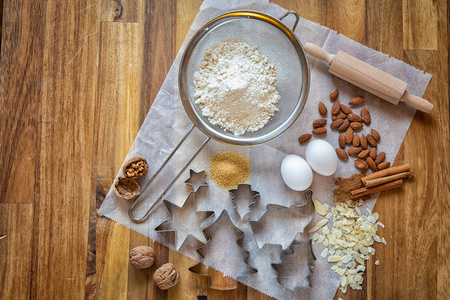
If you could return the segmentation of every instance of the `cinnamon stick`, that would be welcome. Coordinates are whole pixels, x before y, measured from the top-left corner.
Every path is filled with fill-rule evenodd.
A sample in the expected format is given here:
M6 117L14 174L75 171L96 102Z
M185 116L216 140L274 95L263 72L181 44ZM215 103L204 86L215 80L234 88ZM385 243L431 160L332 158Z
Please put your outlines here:
M375 193L393 189L401 187L403 183L403 179L398 179L398 180L391 182L390 182L373 187L369 188L363 188L352 191L351 192L351 199L355 199L368 195Z
M367 188L383 184L389 182L394 181L400 179L407 178L409 179L413 177L413 173L412 171L410 172L404 172L389 176L379 178L375 179L366 180L365 187Z
M397 166L385 169L371 174L361 178L362 183L366 186L366 181L369 180L383 177L393 175L404 172L410 172L410 168L408 163L403 165Z

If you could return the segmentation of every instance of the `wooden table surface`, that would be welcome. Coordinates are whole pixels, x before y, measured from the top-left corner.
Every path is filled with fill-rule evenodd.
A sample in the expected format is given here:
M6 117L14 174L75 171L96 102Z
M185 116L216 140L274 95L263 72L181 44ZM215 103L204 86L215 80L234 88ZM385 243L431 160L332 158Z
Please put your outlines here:
M94 299L196 299L200 294L212 299L265 299L269 297L240 284L236 290L224 292L207 289L206 278L195 276L186 270L195 262L96 214L154 99L201 4L199 0L74 0L68 1L46 0L4 0L2 31L0 77L0 299ZM415 171L415 180L398 192L384 192L375 206L387 228L382 232L388 241L387 246L376 246L376 257L382 263L376 267L369 261L362 292L349 291L344 299L444 299L449 297L450 210L449 103L449 3L444 0L316 0L274 0L285 8L298 11L301 16L332 28L363 44L402 60L434 75L424 96L436 105L432 114L417 113L396 159L396 164L409 163ZM181 283L168 291L157 290L150 277L155 268L166 262L173 262L181 272ZM157 264L148 271L136 271L128 262L129 250L138 245L151 245L157 252Z

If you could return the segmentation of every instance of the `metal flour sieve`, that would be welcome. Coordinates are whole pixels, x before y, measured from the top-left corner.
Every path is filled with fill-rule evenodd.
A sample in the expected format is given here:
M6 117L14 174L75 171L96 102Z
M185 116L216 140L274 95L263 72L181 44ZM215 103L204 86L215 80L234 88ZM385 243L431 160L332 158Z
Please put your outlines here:
M205 24L192 38L186 48L181 60L178 77L179 90L182 103L186 112L193 124L161 166L145 185L141 191L141 195L145 191L187 138L196 126L208 137L195 153L142 218L136 218L133 214L133 210L139 199L139 194L129 208L129 217L136 222L142 222L148 217L152 210L163 198L167 192L211 139L230 145L241 146L249 146L261 144L271 140L278 136L288 129L299 116L305 104L309 90L310 80L309 66L307 61L305 52L299 40L293 32L298 24L299 16L295 11L289 11L278 19L262 13L253 11L236 11L219 16ZM201 61L207 48L226 39L234 38L240 39L251 45L257 46L264 56L277 67L278 91L281 97L278 106L279 110L262 129L255 132L249 132L237 137L233 133L225 131L217 125L211 124L206 117L201 114L201 110L195 103L194 73L199 69ZM292 30L280 21L291 14L296 18Z

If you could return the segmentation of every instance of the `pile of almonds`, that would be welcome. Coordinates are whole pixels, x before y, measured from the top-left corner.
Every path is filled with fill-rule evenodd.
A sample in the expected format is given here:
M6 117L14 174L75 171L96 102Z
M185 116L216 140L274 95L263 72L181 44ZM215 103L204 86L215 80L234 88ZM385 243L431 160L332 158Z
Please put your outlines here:
M364 125L369 126L371 122L371 116L369 111L365 107L361 110L360 115L353 113L352 109L338 101L339 89L334 89L330 94L330 100L334 102L331 108L331 117L332 121L330 125L331 129L336 130L341 133L338 138L340 148L335 149L339 158L345 161L348 160L348 155L355 156L354 165L363 172L370 168L373 172L385 169L390 167L390 162L385 162L386 154L383 152L377 153L378 142L380 141L381 137L377 130L371 128L371 134L364 135L355 133L363 129ZM323 118L313 121L313 129L312 133L317 134L322 134L327 132L326 124L327 120ZM364 103L365 99L360 96L356 96L349 101L350 106L355 107ZM328 109L324 103L320 102L318 106L319 113L324 117L328 114ZM299 143L305 143L311 138L311 134L302 134L299 139ZM349 145L350 147L345 152L346 145Z

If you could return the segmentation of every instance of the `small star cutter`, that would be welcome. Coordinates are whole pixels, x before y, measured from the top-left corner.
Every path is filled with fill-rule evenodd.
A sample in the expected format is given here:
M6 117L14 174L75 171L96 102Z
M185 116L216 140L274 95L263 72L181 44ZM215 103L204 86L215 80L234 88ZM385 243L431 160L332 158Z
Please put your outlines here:
M203 231L202 224L214 217L214 211L199 211L196 209L195 192L191 191L183 205L181 207L165 199L163 200L164 206L169 215L169 217L161 223L154 230L159 233L173 232L175 236L175 240L174 244L177 251L181 249L189 236L192 236L203 244L207 243L207 238ZM195 220L202 220L194 223L192 218L184 218L185 222L181 221L177 224L181 224L188 228L192 228L192 226L198 226L196 234L189 230L184 231L179 228L175 228L174 224L179 215L186 215L186 211L193 213L197 216ZM180 240L180 235L184 236L182 243ZM187 222L191 221L191 223Z
M236 189L229 189L229 193L231 196L231 200L233 204L233 208L235 212L242 222L246 222L249 220L249 216L252 211L251 206L259 200L260 196L259 192L252 190L251 185L249 184L239 184ZM240 208L239 204L244 201L248 201L248 205L246 206L247 210L242 216L239 212L239 208Z
M205 170L198 172L197 172L192 169L190 169L190 176L185 182L185 184L191 186L193 191L193 192L197 192L199 188L203 186L208 187L209 185L205 177L206 173Z
M218 218L211 224L203 230L205 235L208 237L208 242L204 245L197 249L198 254L202 257L202 261L189 268L189 271L197 275L207 277L208 279L208 288L218 290L233 290L237 288L237 279L235 285L230 287L224 288L220 288L212 285L211 278L210 274L205 274L209 267L207 267L204 263L205 258L208 254L208 245L212 240L209 235L209 229L213 227L222 221L222 219L227 218L229 222L233 225L234 230L239 233L239 235L236 240L237 245L241 248L245 254L243 261L247 267L246 273L241 274L237 276L237 278L249 276L258 272L255 268L251 267L248 263L250 253L244 250L242 244L244 236L244 232L234 225L229 216L228 212L224 209Z
M278 283L287 289L294 291L300 288L312 288L310 277L313 273L312 264L316 259L312 247L312 241L310 238L308 241L298 244L294 244L295 242L288 248L289 252L282 253L280 257L281 262L271 264L272 268L277 272L277 279ZM299 256L305 261L299 263L305 269L300 271L308 273L306 276L298 276L299 267L297 267L298 263L293 261ZM302 252L306 251L306 255Z
M295 241L300 234L304 232L305 228L310 224L313 218L315 210L314 209L314 205L312 199L313 190L307 190L305 193L306 197L306 201L301 204L295 204L288 207L276 204L267 204L266 209L262 215L258 220L251 220L249 221L253 236L258 247L261 249L265 244L280 245L282 246L282 250L285 250L291 246ZM268 218L273 210L297 211L301 214L306 213L307 219L306 223L302 225L300 230L297 229L297 232L292 234L292 239L289 243L285 243L281 244L277 242L265 241L261 244L259 243L257 238L258 232L262 231L267 228L260 228L267 226L265 218ZM275 227L275 228L283 230L284 226Z

